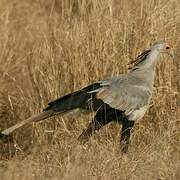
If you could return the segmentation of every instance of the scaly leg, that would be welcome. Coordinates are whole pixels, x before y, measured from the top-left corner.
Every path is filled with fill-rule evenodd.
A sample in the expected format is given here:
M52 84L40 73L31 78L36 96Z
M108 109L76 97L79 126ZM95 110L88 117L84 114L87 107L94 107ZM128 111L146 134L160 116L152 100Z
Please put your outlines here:
M130 139L130 132L134 125L134 121L130 121L126 118L124 118L122 122L122 126L121 135L120 142L122 150L122 152L126 153L127 152Z

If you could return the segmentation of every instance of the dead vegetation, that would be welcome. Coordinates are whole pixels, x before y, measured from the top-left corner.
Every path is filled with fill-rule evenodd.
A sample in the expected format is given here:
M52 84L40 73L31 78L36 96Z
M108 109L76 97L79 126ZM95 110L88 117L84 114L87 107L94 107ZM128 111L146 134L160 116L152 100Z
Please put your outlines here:
M128 62L153 41L166 38L173 47L176 55L174 62L166 56L162 57L157 70L158 75L155 84L154 95L151 108L143 119L135 125L134 132L127 157L123 156L118 149L120 126L116 124L111 124L104 128L93 137L87 145L81 147L76 139L91 118L89 115L56 117L39 124L30 125L16 131L13 135L13 143L0 144L0 180L33 179L65 179L104 179L146 179L171 180L180 179L180 135L179 131L180 107L180 70L180 4L178 0L149 0L136 1L116 0L40 0L36 1L30 0L0 0L0 116L0 131L40 111L46 106L47 102L67 93L78 89L90 83L108 76L126 72Z

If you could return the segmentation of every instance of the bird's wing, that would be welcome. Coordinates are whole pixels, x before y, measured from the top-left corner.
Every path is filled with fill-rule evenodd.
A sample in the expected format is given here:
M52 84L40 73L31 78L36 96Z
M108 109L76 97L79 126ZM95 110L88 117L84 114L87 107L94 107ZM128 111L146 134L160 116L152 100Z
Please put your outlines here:
M97 92L96 97L97 99L101 99L103 102L107 104L113 108L120 110L125 112L126 115L128 115L135 110L140 109L140 108L145 106L148 105L151 95L151 91L146 86L138 84L138 85L132 81L132 82L126 77L122 77L113 81L114 80L105 81L107 85L109 82L109 85L102 88Z

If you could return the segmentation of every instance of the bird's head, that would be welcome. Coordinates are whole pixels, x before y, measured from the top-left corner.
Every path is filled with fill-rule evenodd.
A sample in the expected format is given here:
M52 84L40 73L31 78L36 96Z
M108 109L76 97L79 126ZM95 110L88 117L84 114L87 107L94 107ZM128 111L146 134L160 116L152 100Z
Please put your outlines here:
M150 48L146 50L138 56L137 56L135 60L133 60L128 64L130 65L129 69L133 71L134 70L141 68L147 68L147 67L155 62L157 62L159 54L167 54L173 58L174 60L174 54L171 47L170 46L167 42L163 41L158 41L154 43Z
M161 53L165 53L169 55L173 58L174 58L174 54L170 45L165 41L159 41L155 42L151 47L151 50L157 51Z

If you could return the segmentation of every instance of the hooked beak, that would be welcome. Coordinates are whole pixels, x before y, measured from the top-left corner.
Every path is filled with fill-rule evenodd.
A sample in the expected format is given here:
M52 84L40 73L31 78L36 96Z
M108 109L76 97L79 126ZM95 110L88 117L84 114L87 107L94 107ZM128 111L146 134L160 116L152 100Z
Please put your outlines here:
M167 42L166 45L166 51L167 49L166 53L174 60L175 58L175 54L173 50L171 49L169 44Z
M174 60L175 60L175 55L174 51L169 51L171 52L167 52L168 55Z

